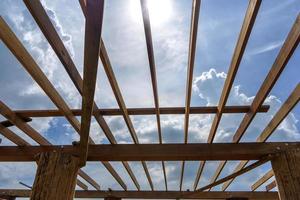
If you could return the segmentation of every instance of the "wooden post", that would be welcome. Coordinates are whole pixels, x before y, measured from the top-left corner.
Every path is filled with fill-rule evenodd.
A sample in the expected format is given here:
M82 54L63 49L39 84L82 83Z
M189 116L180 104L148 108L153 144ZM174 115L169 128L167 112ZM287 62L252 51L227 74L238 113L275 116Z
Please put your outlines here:
M275 176L277 185L278 186L279 194L281 200L291 200L300 199L300 151L299 147L294 149L288 150L276 156L271 161Z
M48 200L73 200L76 182L77 173L79 169L78 165L79 159L69 154L58 152L48 152L40 154L38 161L38 167L33 186L30 200L41 200L39 199Z

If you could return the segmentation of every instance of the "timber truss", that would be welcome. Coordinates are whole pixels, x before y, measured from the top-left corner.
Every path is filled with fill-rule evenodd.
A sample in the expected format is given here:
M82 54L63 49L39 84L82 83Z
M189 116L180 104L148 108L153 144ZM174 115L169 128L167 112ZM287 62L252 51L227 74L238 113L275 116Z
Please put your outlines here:
M0 198L12 199L16 197L31 197L31 199L72 199L74 195L78 198L98 198L115 199L124 198L175 199L184 198L189 199L279 199L300 199L299 173L300 169L300 143L266 143L267 140L292 109L297 105L300 97L300 83L296 87L254 143L239 143L245 132L258 112L268 112L269 106L263 103L283 71L299 43L300 37L300 16L297 17L276 59L250 106L225 106L259 10L261 0L250 0L240 32L218 105L214 107L190 107L198 24L200 8L200 0L193 0L188 58L185 107L160 107L157 86L156 70L149 15L145 0L141 0L142 13L149 63L155 108L133 108L127 109L116 78L101 34L104 8L104 0L79 0L85 19L84 73L82 79L71 57L55 29L44 8L38 0L24 0L25 4L56 54L82 97L82 109L71 109L63 99L2 17L0 21L0 36L2 41L51 100L57 106L57 110L12 110L0 100L0 112L7 120L0 123L0 133L18 146L0 146L0 162L37 162L38 168L34 184L32 190L0 190ZM65 117L74 128L80 136L80 140L72 145L60 146L55 146L28 124L32 120L36 117L49 117L58 116ZM94 97L98 63L99 57L102 63L119 107L115 109L100 109L94 101ZM185 115L184 126L184 144L163 144L160 116L165 114L181 114ZM129 115L155 115L157 121L159 144L140 144ZM208 114L215 114L211 129L206 144L188 144L189 114ZM104 191L96 181L80 168L86 165L87 161L100 161L123 189L119 191ZM225 191L235 178L269 161L272 163L272 169L252 186L250 191L241 192ZM246 113L234 136L232 143L213 143L223 113ZM132 138L134 144L118 144L103 116L111 116L120 114L124 119ZM179 191L168 191L168 185L165 161L182 161L181 169L180 186ZM188 159L200 161L199 167L193 187L194 191L182 191L185 163ZM155 191L146 161L161 161L166 191ZM140 191L140 185L127 161L140 161L152 191ZM207 160L214 160L221 161L209 184L201 188L197 187ZM96 144L89 135L92 116L96 120L111 144ZM121 161L137 190L133 191L127 191L127 185L110 163L110 161ZM229 175L223 178L219 176L228 160L241 160L235 170ZM32 146L25 140L7 127L16 126L40 145ZM265 192L254 191L274 175L277 180L268 185ZM77 174L92 186L94 190L89 189L86 184L77 179ZM222 191L209 191L215 186L223 184ZM268 192L277 186L280 193ZM51 169L55 172L50 175L44 172ZM75 191L76 184L84 190ZM75 117L81 115L81 122Z

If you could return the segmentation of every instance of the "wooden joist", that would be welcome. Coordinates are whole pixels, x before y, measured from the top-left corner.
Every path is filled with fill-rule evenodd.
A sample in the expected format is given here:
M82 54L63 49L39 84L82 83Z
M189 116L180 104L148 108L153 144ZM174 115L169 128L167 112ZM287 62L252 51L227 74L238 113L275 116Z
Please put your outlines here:
M266 142L267 140L273 133L280 124L295 106L296 106L300 99L300 84L297 84L297 85L290 95L277 112L273 117L272 119L258 137L256 141L259 142ZM237 166L235 170L239 170L243 168L249 162L247 161L241 161ZM234 179L232 179L224 184L222 187L222 191L226 190L231 183Z
M83 81L82 104L82 114L81 119L80 138L80 142L79 146L80 150L80 165L85 167L87 155L88 149L89 137L92 114L94 102L95 89L96 85L98 64L99 56L100 42L102 30L102 26L104 10L104 0L100 0L98 1L87 1L86 8L85 34L84 53L84 68Z
M128 113L125 102L122 95L116 78L110 61L109 58L105 45L102 39L101 38L100 45L100 55L99 55L103 65L106 74L114 94L122 114L125 122L128 128L129 132L130 133L134 143L138 145L139 141L132 122ZM142 165L144 169L147 179L152 190L154 190L153 184L148 170L146 162L142 162ZM79 0L84 16L86 17L87 15L86 1L84 0Z
M189 161L202 160L258 160L270 154L280 153L289 149L300 148L300 143L284 143L276 142L274 143L247 143L235 144L227 143L205 144L207 143L191 144L121 144L113 145L109 144L93 145L89 145L89 148L87 160L90 161L163 161L161 160L170 161L178 161L189 160ZM39 153L51 151L60 151L71 154L78 155L78 147L70 145L62 146L57 146L50 145L46 146L21 146L17 147L13 146L0 146L0 161L8 161L12 162L27 161L34 161L34 156Z
M274 176L274 172L272 169L270 170L259 179L251 186L251 190L254 191L263 184L267 181L272 177Z
M155 109L155 112L157 124L158 133L159 143L162 144L162 137L161 126L160 117L159 102L157 84L156 70L155 63L153 47L150 20L147 4L146 0L140 0L142 12L145 34L148 56L151 78L153 93ZM166 171L164 162L162 160L162 166L164 178L165 186L166 190L168 190Z
M46 110L30 110L13 110L16 114L24 118L31 117L60 117L65 115L59 110L48 109ZM217 113L217 106L208 106L206 107L190 107L190 114L212 114ZM122 115L121 109L109 108L102 109L94 109L93 112L94 116L96 115L109 116L113 116ZM129 115L155 115L155 108L128 108L127 110ZM185 107L159 107L160 114L168 115L175 114L185 114ZM246 113L250 111L250 106L226 106L223 113ZM74 116L82 116L82 109L70 109ZM264 113L268 111L270 106L268 105L264 105L257 111ZM115 142L110 142L113 143Z
M255 97L251 105L251 111L245 115L236 132L233 138L233 143L237 143L239 142L257 113L257 110L263 103L272 89L282 72L286 66L290 58L293 54L300 41L300 16L299 14L293 25L278 55L269 72L260 88ZM220 174L220 171L216 171L215 174ZM225 166L226 162L219 164ZM224 167L218 167L218 169L222 169Z
M190 113L190 107L192 90L193 76L195 58L197 42L198 23L199 19L200 9L201 0L193 0L192 6L191 19L190 29L189 48L188 63L187 74L186 89L185 108L184 129L184 143L187 144L188 140L189 119ZM182 188L183 180L184 176L185 162L183 161L181 166L180 185L179 187L181 192Z
M80 123L72 113L70 109L66 103L60 95L34 60L6 23L1 16L0 21L0 36L2 40L11 51L16 57L22 65L28 72L31 76L44 91L55 105L56 105L68 120L75 130L80 134ZM19 126L26 130L28 135L28 132L30 132L29 136L40 144L46 145L49 142L33 129L32 131L30 127L27 127L25 122L19 120L16 122L12 121L16 126L19 122ZM121 180L120 176L114 176L119 183L125 188L125 183Z
M243 197L255 200L255 199L274 200L278 200L278 192L251 192L247 191L231 192L197 192L192 195L190 194L194 192L181 191L183 192L177 191L75 191L75 198L104 198L109 197L137 199L178 199L182 197L185 199L223 199L235 197ZM30 190L12 189L0 189L0 195L4 195L18 197L29 197L31 192Z
M0 122L0 126L3 127L7 128L15 125L8 120L3 120L5 121ZM25 117L21 117L24 122L30 122L33 120L31 118Z
M17 127L30 137L36 142L41 145L51 145L51 144L47 139L43 137L20 117L13 112L9 107L2 102L0 100L0 113L4 116ZM30 146L30 144L23 139L12 131L10 129L3 127L0 126L0 133L6 137L8 139L14 143L20 146ZM94 187L97 189L99 188L100 190L100 186L98 184L94 184L95 181L81 170L79 170L78 173L79 175ZM78 180L78 185L84 189L88 187L83 183Z
M269 156L268 156L264 158L251 164L248 166L223 178L199 189L196 191L204 191L218 185L223 183L231 179L241 175L247 172L264 164L269 161L271 157Z
M224 112L225 106L228 98L235 78L241 61L252 30L259 9L261 4L261 0L250 0L249 3L240 32L238 40L236 44L233 56L230 65L225 82L218 105L218 111L215 116L212 123L212 127L211 127L207 142L212 143L215 137L219 123L220 123L222 115ZM201 174L205 165L205 161L199 165L202 167L198 169L197 175L194 184L194 188L195 190L201 178ZM220 172L219 170L213 177L211 181L214 182L218 176ZM224 165L222 166L217 167L221 170L223 169Z
M233 138L233 142L239 142L241 138L250 124L257 113L257 109L261 106L269 93L278 79L283 70L287 64L290 58L293 54L300 41L300 16L299 14L285 41L277 57L268 74L256 95L251 105L251 112L247 113L243 119L235 134Z
M64 67L74 84L81 96L83 92L83 81L80 74L75 65L70 55L64 45L47 14L40 1L36 1L24 0L25 4L32 15L51 46L60 60ZM113 144L117 143L108 125L101 114L101 113L97 112L93 112L93 115L105 134L109 141ZM125 168L138 189L141 189L130 167L127 163L123 163ZM100 110L94 101L94 110ZM76 113L72 111L73 115L76 115ZM104 165L110 168L106 169L112 168L108 165ZM80 109L80 116L82 112ZM109 171L113 173L115 171Z
M273 180L271 183L266 186L266 191L269 191L275 188L276 186L277 188L276 180Z

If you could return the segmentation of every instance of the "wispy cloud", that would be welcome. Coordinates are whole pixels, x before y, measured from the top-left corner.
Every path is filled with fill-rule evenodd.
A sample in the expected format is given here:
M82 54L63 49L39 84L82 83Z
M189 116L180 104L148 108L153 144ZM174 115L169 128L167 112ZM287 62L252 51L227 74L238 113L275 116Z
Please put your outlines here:
M259 46L261 47L254 48L254 49L250 51L248 55L256 55L261 54L274 50L278 48L282 45L284 41L274 41L272 42L271 42L265 45Z

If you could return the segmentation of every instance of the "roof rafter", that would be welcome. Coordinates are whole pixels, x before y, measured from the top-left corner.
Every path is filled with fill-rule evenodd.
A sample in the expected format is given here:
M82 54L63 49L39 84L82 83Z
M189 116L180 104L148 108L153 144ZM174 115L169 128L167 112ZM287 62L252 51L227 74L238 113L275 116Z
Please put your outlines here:
M199 21L200 9L201 0L193 0L192 6L191 19L190 29L189 48L188 62L187 75L186 90L185 109L184 130L184 143L186 144L188 141L189 118L190 112L190 108L192 89L193 75L195 58L197 42L198 22ZM182 189L184 175L185 163L183 160L181 167L180 184L179 189L180 187L180 192Z
M150 19L147 4L147 0L140 0L141 7L145 34L146 43L148 56L150 70L152 86L154 99L155 111L157 126L158 131L159 143L162 144L162 137L161 126L160 117L159 102L157 84L156 71L154 55L151 30ZM168 190L168 186L167 182L166 171L164 162L162 160L162 166L164 178L165 186L166 190Z
M80 134L80 123L72 113L70 109L64 100L57 91L37 64L22 44L6 23L1 16L0 21L0 35L2 40L19 61L22 65L36 82L44 91L51 100L60 110L68 120L75 130L76 132ZM37 141L45 143L49 143L40 134L34 131L30 130L32 132L30 137L34 137ZM116 179L122 186L125 190L126 186L125 183L121 180L120 176L114 176ZM105 167L112 172L113 168L108 164L104 164ZM90 138L91 142L93 140Z
M6 105L1 101L0 102L0 114L7 118L8 120L14 124L21 130L30 137L36 142L41 145L51 145L51 143L37 132L37 131L28 124L21 118L17 115ZM0 125L0 133L6 137L8 139L19 146L30 146L30 144L19 136L9 129L2 126L2 128ZM85 176L83 171L79 170L78 174L88 182L94 187L97 189L98 185L94 185L92 180L89 176ZM88 187L87 186L79 181L78 184L81 188L85 189ZM100 185L99 188L100 190Z
M30 12L34 18L38 25L50 44L66 70L78 91L82 96L83 90L83 81L70 55L64 45L47 14L45 10L39 1L34 1L24 0L24 2ZM116 144L116 141L109 127L104 119L102 115L97 112L93 112L93 115L105 134L108 139L112 144ZM141 189L128 163L123 163L125 168L138 189ZM98 110L99 108L94 101L93 110ZM104 166L111 168L108 163Z
M114 94L121 111L125 122L127 126L132 138L134 142L134 143L138 144L139 142L138 138L131 120L126 107L125 102L122 95L116 78L112 67L103 41L101 37L100 46L100 55L99 55L103 65L104 69L109 81ZM145 172L147 179L152 190L154 190L153 184L147 166L146 162L142 162L142 166ZM84 0L79 0L82 10L85 16L86 16L86 1Z
M261 4L261 0L250 0L244 19L239 36L238 40L236 44L234 52L229 69L227 75L220 99L218 105L218 111L215 116L212 123L212 127L211 127L207 142L212 143L215 137L218 126L221 120L222 115L233 84L236 75L241 61L252 30L259 8ZM200 180L203 169L205 165L205 161L200 164L194 184L194 188L195 190ZM213 182L215 181L219 174L217 172L212 181ZM220 166L217 168L221 171L224 167Z
M300 15L298 15L278 55L269 72L260 88L255 97L251 105L251 111L247 113L244 117L237 130L233 138L233 143L238 143L244 134L250 124L256 115L257 114L257 110L263 103L278 79L282 72L286 66L290 58L293 54L300 41ZM216 171L214 176L216 179L211 181L216 180L221 171ZM226 161L219 164L222 165L226 165ZM224 167L218 167L218 169L223 169Z

